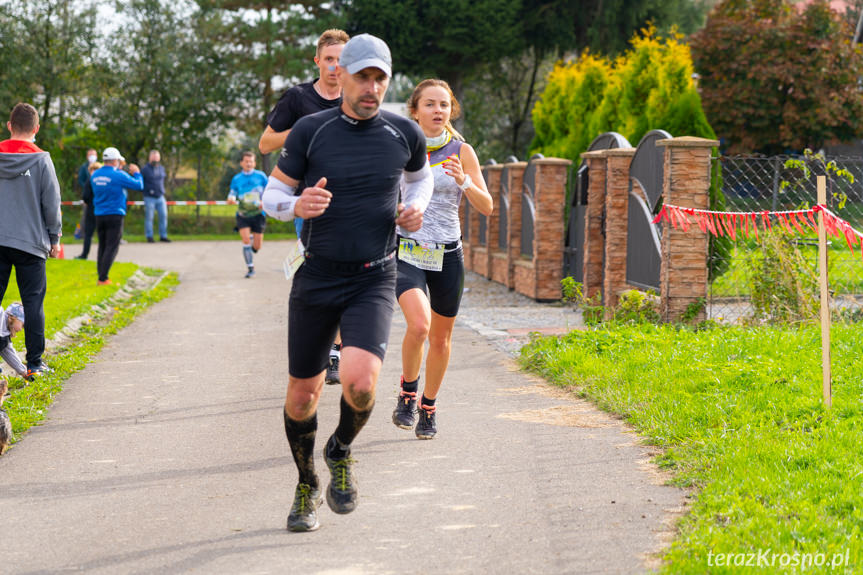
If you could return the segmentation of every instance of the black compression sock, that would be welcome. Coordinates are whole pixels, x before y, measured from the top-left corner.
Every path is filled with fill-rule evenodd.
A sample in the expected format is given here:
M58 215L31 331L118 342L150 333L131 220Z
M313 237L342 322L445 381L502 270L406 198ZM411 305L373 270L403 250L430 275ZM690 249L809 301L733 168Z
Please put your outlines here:
M332 437L328 447L328 454L334 459L338 459L346 457L350 452L350 445L368 420L373 408L373 404L368 410L360 411L353 409L342 396L340 406L340 418L339 423L335 432L333 438L337 440L337 445L333 445Z
M416 393L418 390L419 378L413 381L406 381L403 376L401 385L402 391L412 393Z
M422 395L421 402L421 406L434 407L436 399L430 399L428 398L424 395Z
M314 448L317 426L317 417L316 413L306 420L302 421L294 421L285 411L284 418L285 432L298 470L300 483L305 483L314 488L318 486L318 482L314 464Z

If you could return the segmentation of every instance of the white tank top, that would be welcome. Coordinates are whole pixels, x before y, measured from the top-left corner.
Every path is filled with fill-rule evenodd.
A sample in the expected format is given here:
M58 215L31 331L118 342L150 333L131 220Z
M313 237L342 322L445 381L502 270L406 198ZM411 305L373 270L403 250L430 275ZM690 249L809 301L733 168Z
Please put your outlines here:
M399 226L398 231L399 235L425 242L451 243L461 239L461 224L459 218L459 205L462 199L463 191L457 184L454 178L446 173L442 165L448 157L454 154L460 158L462 142L454 139L450 136L443 145L435 149L429 148L429 161L434 179L434 190L429 204L424 213L422 226L417 232L408 232Z

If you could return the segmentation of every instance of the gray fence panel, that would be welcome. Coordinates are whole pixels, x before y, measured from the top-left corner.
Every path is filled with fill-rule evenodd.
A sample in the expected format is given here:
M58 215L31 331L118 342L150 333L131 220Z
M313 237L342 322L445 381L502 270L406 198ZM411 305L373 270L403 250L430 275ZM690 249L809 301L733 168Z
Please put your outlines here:
M509 187L508 176L509 168L505 166L501 173L500 199L498 243L497 247L499 251L506 252L508 249L508 219L510 203L509 196Z
M535 161L545 157L541 154L534 154L530 159L524 173L523 180L521 225L520 236L521 241L520 250L521 255L533 258L533 253L536 210L535 205L536 175L537 169Z
M630 164L626 267L626 281L642 289L660 290L661 249L660 245L661 229L658 224L652 224L653 215L662 199L664 163L664 150L655 145L659 141L673 137L668 132L661 130L653 130L645 135L640 141Z
M569 175L568 208L566 227L564 253L564 277L570 276L578 282L583 281L584 244L585 234L585 216L587 209L589 180L586 162L582 160L580 164L574 164ZM625 137L615 132L608 132L597 136L590 145L587 151L625 147L631 147Z

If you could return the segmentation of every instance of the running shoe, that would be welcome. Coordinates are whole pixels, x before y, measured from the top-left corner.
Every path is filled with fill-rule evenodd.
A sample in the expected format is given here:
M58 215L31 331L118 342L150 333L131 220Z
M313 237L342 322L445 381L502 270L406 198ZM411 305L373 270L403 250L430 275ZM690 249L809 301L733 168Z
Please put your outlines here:
M346 514L351 512L356 508L358 495L357 485L351 468L355 462L349 455L342 459L331 459L326 452L328 447L324 446L324 457L331 474L331 479L326 494L326 501L333 512L340 514Z
M29 366L25 375L25 379L31 382L35 381L36 378L41 376L47 373L53 372L53 369L48 366L43 360L39 365L30 367Z
M313 531L319 529L319 524L317 516L317 508L322 504L323 500L322 494L319 488L312 488L309 484L301 483L296 487L294 500L287 521L287 530L294 532L300 532Z
M108 279L104 280L98 280L97 284L100 286L111 285L113 284L112 280Z
M255 272L254 269L249 269L245 276L245 278L252 278L255 276Z
M340 384L339 367L340 358L332 355L329 358L329 362L327 366L326 373L325 384L331 385Z
M421 405L419 411L419 420L415 429L415 433L418 439L433 439L437 433L435 415L436 407L429 407Z
M416 421L415 415L416 411L416 392L409 392L401 391L398 398L396 407L393 412L392 416L392 420L395 425L400 428L409 430L413 427Z

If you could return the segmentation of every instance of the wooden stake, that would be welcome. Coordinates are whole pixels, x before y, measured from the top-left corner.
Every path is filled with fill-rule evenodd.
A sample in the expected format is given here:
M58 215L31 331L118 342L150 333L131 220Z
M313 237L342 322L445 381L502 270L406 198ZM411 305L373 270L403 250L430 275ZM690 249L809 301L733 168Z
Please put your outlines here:
M820 300L822 347L822 382L823 400L826 407L831 409L832 401L830 334L831 323L829 301L827 263L828 265L826 234L823 212L819 212L818 228ZM817 176L817 202L821 205L826 205L826 176Z

